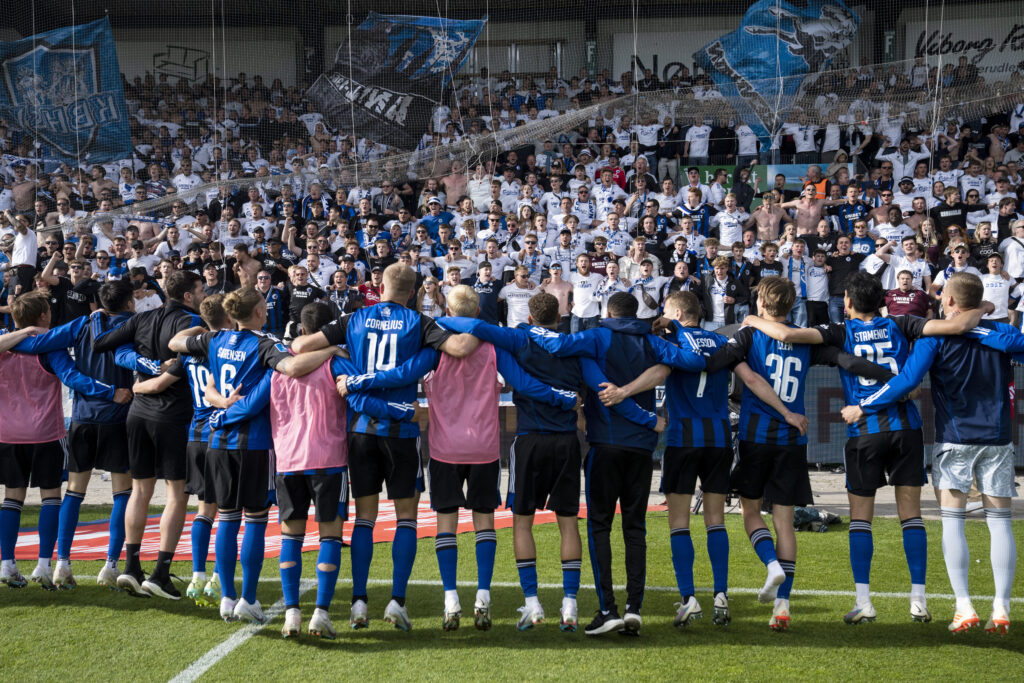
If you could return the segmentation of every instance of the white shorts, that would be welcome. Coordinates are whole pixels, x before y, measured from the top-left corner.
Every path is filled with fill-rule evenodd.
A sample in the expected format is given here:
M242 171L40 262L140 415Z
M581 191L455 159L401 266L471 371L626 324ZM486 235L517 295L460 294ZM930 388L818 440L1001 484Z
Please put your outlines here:
M932 470L933 484L936 488L944 490L957 490L966 493L971 489L972 483L976 480L978 490L983 494L995 497L1011 498L1017 496L1014 485L1014 448L1012 444L1000 445L935 443L933 447L933 459Z

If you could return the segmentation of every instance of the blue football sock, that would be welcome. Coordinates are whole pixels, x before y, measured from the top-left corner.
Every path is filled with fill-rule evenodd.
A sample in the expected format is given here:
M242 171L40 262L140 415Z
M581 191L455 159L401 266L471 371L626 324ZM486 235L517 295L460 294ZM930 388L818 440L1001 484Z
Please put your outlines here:
M458 550L456 536L452 533L438 533L435 539L435 550L444 591L454 590L457 588L457 572Z
M849 552L852 571L855 584L869 584L873 551L873 545L872 526L870 521L851 519L849 526Z
M912 584L924 585L926 581L927 555L927 548L928 544L926 531L922 520L919 516L901 521L903 544Z
M398 600L400 604L404 604L407 586L415 562L417 547L417 519L398 519L392 545L393 577L392 597Z
M340 569L340 563L342 548L342 539L337 537L325 537L320 539L320 548L317 561L317 586L316 607L327 611L333 599ZM330 565L335 569L325 570L321 569L321 565Z
M283 595L286 608L297 608L299 604L299 586L302 570L302 548L304 540L304 535L295 535L282 533L282 540L280 558L280 571ZM291 566L285 567L289 562Z
M109 540L107 557L109 561L116 562L119 558L126 539L125 524L126 509L131 493L131 489L113 492L113 504L109 524Z
M241 551L241 560L243 575L242 597L251 604L255 603L258 585L264 559L265 543L265 536L268 518L267 512L257 514L245 514L245 528Z
M575 560L562 560L563 588L564 597L569 598L576 599L578 594L581 580L581 574L582 562L580 558ZM534 585L536 585L536 569L534 565Z
M0 506L0 559L7 561L15 561L15 549L19 532L22 507L22 502L7 497Z
M55 498L42 499L38 520L39 550L39 559L52 559L57 539L61 504L61 498Z
M694 594L693 567L695 554L689 528L671 529L670 536L670 541L672 561L678 587L680 594L684 601Z
M490 590L495 562L497 539L496 532L492 529L475 531L475 546L478 581L478 590Z
M234 580L238 553L238 533L241 526L242 511L238 510L227 512L221 511L215 541L216 565L221 584L222 596L236 600L237 596Z
M754 531L750 534L750 540L756 553L761 561L767 566L773 561L777 561L776 553L771 533L767 528L761 528Z
M714 594L727 592L729 561L729 538L726 529L724 525L714 525L707 527L707 549L713 574Z
M195 515L191 528L191 547L193 568L193 572L198 573L205 573L209 549L209 542L212 529L213 520L203 515Z
M70 560L71 547L79 519L80 508L84 498L84 494L67 490L60 506L57 539L57 556L59 560Z
M371 520L361 519L356 519L352 533L350 550L351 554L353 586L352 592L353 600L358 599L366 600L368 575L373 555L374 546L373 533L375 522Z
M517 559L516 563L521 586L525 597L536 597L538 588L538 582L536 564L536 558L531 558L527 559Z
M795 573L795 561L778 560L785 574L785 579L778 589L777 598L789 600L793 585Z

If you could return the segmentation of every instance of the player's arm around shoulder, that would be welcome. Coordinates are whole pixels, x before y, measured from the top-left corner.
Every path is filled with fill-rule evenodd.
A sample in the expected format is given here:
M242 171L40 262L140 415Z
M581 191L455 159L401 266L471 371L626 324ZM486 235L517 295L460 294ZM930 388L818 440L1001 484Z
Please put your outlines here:
M769 337L778 341L794 344L822 344L824 340L821 331L816 328L799 328L791 327L783 323L768 320L755 315L749 315L742 322L743 326L757 329Z
M175 353L189 354L201 357L206 357L209 348L209 344L213 337L217 333L209 332L203 327L199 326L194 326L180 331L171 338L168 343L168 348Z

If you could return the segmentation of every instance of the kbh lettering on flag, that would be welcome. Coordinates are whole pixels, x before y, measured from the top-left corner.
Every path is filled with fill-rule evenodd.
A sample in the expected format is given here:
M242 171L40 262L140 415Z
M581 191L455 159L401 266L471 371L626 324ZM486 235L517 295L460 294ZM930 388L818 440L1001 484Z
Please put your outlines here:
M748 9L736 30L709 43L694 54L694 61L712 77L723 96L729 99L737 113L759 137L765 150L771 146L771 138L785 120L790 104L806 75L824 70L837 54L849 44L859 28L859 17L840 0L807 0L803 2L760 0Z
M132 151L128 116L113 36L108 20L104 18L88 24L57 29L16 41L0 43L0 117L15 127L28 132L44 145L43 155L72 163L82 161L100 163L131 156Z
M344 42L338 48L334 65L314 82L307 94L332 126L348 131L353 127L363 136L384 141L387 145L404 149L415 149L428 128L433 110L442 99L442 92L462 66L487 20L450 20L442 18L379 14L371 11L366 19L352 31L351 44Z

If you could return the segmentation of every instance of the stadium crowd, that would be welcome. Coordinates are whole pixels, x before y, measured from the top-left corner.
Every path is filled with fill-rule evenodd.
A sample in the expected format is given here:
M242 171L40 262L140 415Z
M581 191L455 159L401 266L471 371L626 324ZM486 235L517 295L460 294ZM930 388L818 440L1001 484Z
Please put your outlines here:
M444 628L457 628L461 612L455 585L457 511L473 509L479 573L473 620L488 629L495 544L498 374L513 387L521 429L510 462L515 554L526 601L518 627L540 624L531 516L545 507L558 513L565 592L560 624L575 631L582 551L577 525L582 457L576 435L576 393L586 387L588 534L600 608L586 633L640 629L650 458L660 431L670 431L664 473L681 601L675 624L685 626L701 613L693 591L688 508L698 476L708 500L705 518L715 574L715 623L728 624L728 541L721 516L727 492L741 495L747 533L768 574L760 599L774 603L771 628L787 629L796 556L792 507L810 504L802 381L811 362L841 365L850 427L851 555L859 599L847 622L874 621L868 585L872 496L887 481L897 486L911 583L911 616L925 621L921 419L911 402L891 402L931 367L949 380L938 388L934 475L943 508L944 553L956 596L955 633L980 623L967 595L963 503L975 470L992 534L996 597L988 630L1006 633L1015 555L1007 505L1013 494L1013 450L1009 437L1010 353L1024 350L1013 327L1024 288L1024 222L1016 200L1024 188L1024 114L1017 110L979 120L928 123L928 89L979 86L964 64L937 75L915 63L904 74L861 70L815 93L780 131L776 146L783 159L808 166L803 178L756 179L753 170L767 156L750 127L714 117L716 93L706 76L640 79L481 76L465 79L450 105L438 108L418 154L435 158L429 178L410 172L405 157L382 143L332 130L296 89L241 74L229 84L140 79L124 85L134 115L132 159L80 168L40 160L27 135L0 126L0 259L3 269L0 381L8 388L1 447L0 582L25 585L12 558L25 487L41 488L40 561L30 578L46 587L74 587L69 556L80 504L94 466L113 473L112 551L99 582L142 596L182 597L168 573L190 494L201 500L192 528L194 575L186 596L219 604L226 620L264 621L256 595L268 509L267 472L274 469L284 537L280 566L287 604L284 635L299 634L298 584L308 507L315 504L320 531L317 607L307 631L334 637L328 610L337 580L349 486L354 498L352 626L367 626L366 580L382 481L396 505L393 595L384 619L407 630L405 591L416 550L416 513L422 475L413 416L420 377L429 400L431 500L439 515L436 549L445 590ZM607 101L587 124L468 165L444 147ZM142 530L156 478L169 482L158 563L147 579L138 560ZM628 595L622 619L612 590L610 528L616 504L622 507ZM727 393L732 369L745 385L739 420L739 465L733 473ZM619 94L667 89L682 93L673 106L620 111ZM59 383L73 387L68 490L60 496L65 437ZM654 415L654 385L668 380L669 420ZM215 517L217 567L207 579L206 556ZM765 495L773 504L774 541L759 512ZM1005 418L983 428L970 420L978 408ZM170 213L149 215L145 201L168 197ZM241 597L233 575L243 518ZM985 391L969 409L945 397ZM917 92L899 105L872 101L898 92ZM729 343L714 331L746 322Z

